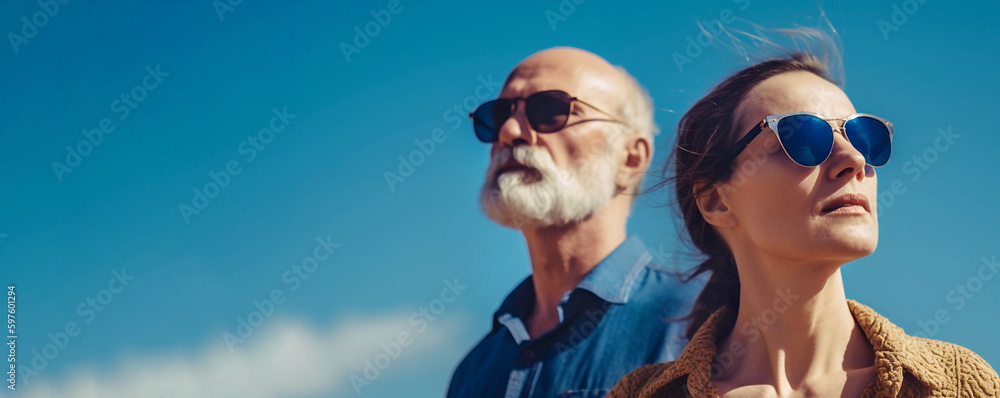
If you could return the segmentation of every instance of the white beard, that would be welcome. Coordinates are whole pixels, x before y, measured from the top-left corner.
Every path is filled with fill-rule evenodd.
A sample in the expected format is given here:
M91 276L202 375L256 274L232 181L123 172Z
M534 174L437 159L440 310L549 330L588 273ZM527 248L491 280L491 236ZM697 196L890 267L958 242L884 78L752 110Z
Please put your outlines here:
M616 172L615 145L607 145L603 153L591 159L584 159L566 172L555 165L549 152L544 148L526 145L520 145L515 147L504 147L491 161L480 197L481 208L489 218L498 224L520 230L543 227L559 227L583 220L607 204L616 192L615 176ZM497 177L496 172L499 167L508 163L512 159L532 169L508 171Z

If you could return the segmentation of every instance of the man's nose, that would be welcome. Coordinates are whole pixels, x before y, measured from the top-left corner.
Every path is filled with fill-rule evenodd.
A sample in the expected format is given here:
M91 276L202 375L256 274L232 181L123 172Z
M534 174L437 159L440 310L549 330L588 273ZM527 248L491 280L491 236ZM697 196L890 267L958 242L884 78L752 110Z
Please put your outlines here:
M498 143L503 146L534 145L537 143L537 134L528 121L524 110L523 101L519 101L515 106L514 112L500 126L498 132Z

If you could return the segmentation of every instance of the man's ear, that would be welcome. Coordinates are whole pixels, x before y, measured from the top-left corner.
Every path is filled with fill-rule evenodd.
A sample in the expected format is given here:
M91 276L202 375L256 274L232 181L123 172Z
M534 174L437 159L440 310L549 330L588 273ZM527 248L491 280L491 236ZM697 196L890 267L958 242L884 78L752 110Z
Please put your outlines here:
M710 184L704 181L698 181L693 188L693 192L699 210L706 221L710 224L717 227L734 227L738 225L738 221L733 213L729 203L729 197L726 184L720 183L714 183Z
M634 190L637 193L639 189L638 185L646 172L650 165L652 154L651 146L648 138L639 134L629 134L622 138L623 143L620 150L624 155L616 173L615 182L620 191L627 191L629 187L635 187Z

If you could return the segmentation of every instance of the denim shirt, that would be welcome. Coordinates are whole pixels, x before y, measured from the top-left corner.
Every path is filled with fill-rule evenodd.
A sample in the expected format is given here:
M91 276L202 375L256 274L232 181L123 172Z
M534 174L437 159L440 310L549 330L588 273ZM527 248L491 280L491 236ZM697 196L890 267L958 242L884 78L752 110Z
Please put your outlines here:
M563 295L558 306L559 323L557 327L531 340L523 320L530 315L534 302L533 282L530 276L511 292L494 315L492 329L458 366L452 377L447 398L483 397L604 397L623 376L642 365L675 360L687 343L683 333L687 323L675 320L688 314L695 299L707 280L704 274L686 284L681 283L673 271L657 263L639 238L632 235L597 265L573 290Z

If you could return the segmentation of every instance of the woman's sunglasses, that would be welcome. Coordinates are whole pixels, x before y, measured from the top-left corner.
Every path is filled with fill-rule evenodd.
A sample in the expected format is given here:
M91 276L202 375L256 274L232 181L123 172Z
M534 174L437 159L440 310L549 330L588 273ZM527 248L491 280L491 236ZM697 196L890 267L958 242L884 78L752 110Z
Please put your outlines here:
M627 124L614 116L592 105L561 90L548 90L534 93L525 98L502 98L485 102L469 115L473 120L474 129L478 139L486 144L498 141L499 130L503 123L514 114L518 101L523 100L525 104L525 114L528 122L535 131L541 133L549 133L558 131L564 128L573 110L573 104L577 102L584 104L610 117L610 121Z
M831 154L834 141L834 128L828 121L843 121L842 126L836 130L842 130L850 143L864 156L866 164L875 167L884 166L890 159L893 126L890 121L870 114L855 114L843 119L827 119L817 114L806 112L796 112L769 116L766 117L744 137L736 143L725 164L732 162L762 130L765 126L774 131L783 149L792 161L804 167L813 167L822 164Z

